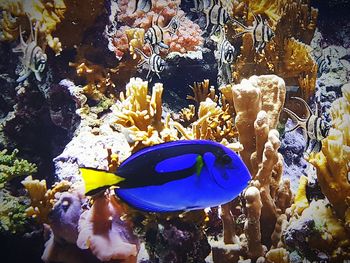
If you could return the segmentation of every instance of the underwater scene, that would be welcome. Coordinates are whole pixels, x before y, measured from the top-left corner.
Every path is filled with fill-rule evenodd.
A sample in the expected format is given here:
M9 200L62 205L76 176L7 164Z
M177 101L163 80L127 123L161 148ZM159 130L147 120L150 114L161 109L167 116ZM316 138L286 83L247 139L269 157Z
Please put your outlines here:
M346 0L323 1L317 0L0 0L0 262L77 263L117 262L122 263L255 263L350 262L350 2Z

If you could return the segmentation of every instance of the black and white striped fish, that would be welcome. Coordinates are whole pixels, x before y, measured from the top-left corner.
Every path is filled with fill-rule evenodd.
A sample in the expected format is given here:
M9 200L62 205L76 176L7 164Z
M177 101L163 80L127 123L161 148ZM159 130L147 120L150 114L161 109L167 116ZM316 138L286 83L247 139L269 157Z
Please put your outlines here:
M213 27L210 34L211 35L216 32L219 26L223 27L230 19L230 17L227 11L224 7L219 4L215 4L214 0L211 0L211 4L208 8L204 9L204 12L206 16L206 26L205 30L207 30L209 26L209 25L213 25Z
M220 70L225 62L225 64L229 64L233 63L234 57L235 48L234 47L226 38L225 35L224 30L221 30L221 41L220 41L218 46L219 56L219 70Z
M158 22L159 14L157 20L152 22L152 27L149 28L146 32L144 38L145 43L147 43L151 45L155 53L159 54L159 47L166 49L170 48L169 47L168 45L164 43L164 35L168 32L171 36L175 34L180 26L180 18L176 15L173 17L166 27L162 27L158 25Z
M253 12L254 20L253 25L248 27L244 25L240 22L234 19L232 19L233 22L237 24L244 29L243 30L243 31L239 33L235 36L235 38L240 36L246 33L250 33L252 35L253 41L253 46L256 48L257 52L264 49L267 43L275 36L274 32L264 19L260 15L256 16Z
M138 48L135 48L135 51L140 54L143 58L143 60L137 67L139 68L143 66L143 64L147 63L149 66L149 70L146 78L149 79L151 72L156 74L159 78L161 78L159 74L160 73L164 70L165 66L165 61L157 54L153 52L152 53L150 56L148 56ZM150 81L152 81L152 77L151 75Z
M133 13L135 13L135 12L140 10L141 11L145 12L145 13L150 11L152 8L152 0L136 0L132 2L135 2L134 7L135 5Z
M301 118L292 111L286 108L282 109L290 116L293 121L298 123L291 129L284 132L290 132L295 130L301 127L304 132L304 136L306 140L306 153L308 154L313 151L318 153L321 149L322 145L321 140L327 137L330 129L330 125L324 121L321 117L314 115L311 109L307 103L302 99L298 97L290 97L303 103L307 110L306 118Z
M23 39L23 33L20 26L19 28L20 32L20 44L15 48L13 50L14 53L20 52L24 54L21 60L22 64L24 68L20 74L20 76L17 80L17 82L21 82L28 78L32 71L35 75L35 76L38 81L41 81L41 76L40 74L44 71L47 60L47 56L42 49L42 48L37 45L37 28L34 36L33 31L32 24L29 18L31 33L26 43Z

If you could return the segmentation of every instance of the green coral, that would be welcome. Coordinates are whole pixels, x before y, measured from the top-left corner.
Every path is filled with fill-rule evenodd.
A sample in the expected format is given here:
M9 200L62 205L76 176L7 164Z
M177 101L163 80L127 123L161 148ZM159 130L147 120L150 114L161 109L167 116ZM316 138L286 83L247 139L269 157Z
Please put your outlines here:
M12 196L7 190L3 189L0 192L0 231L1 233L5 232L13 234L20 233L24 232L28 223L28 219L26 215L25 211L28 207L29 203L29 199L23 196L18 197Z
M36 173L37 169L36 165L31 163L26 160L21 159L17 158L18 150L14 150L11 154L7 154L7 149L0 151L0 233L10 233L12 234L23 233L28 225L28 219L25 212L28 207L30 202L28 198L24 196L13 196L9 190L5 188L9 186L10 180L14 178L26 175L30 175Z
M33 174L36 173L37 169L36 165L28 162L27 160L19 159L17 157L18 150L15 149L11 154L7 154L7 150L6 149L2 151L0 151L0 189L4 187L6 183L7 182L16 177Z

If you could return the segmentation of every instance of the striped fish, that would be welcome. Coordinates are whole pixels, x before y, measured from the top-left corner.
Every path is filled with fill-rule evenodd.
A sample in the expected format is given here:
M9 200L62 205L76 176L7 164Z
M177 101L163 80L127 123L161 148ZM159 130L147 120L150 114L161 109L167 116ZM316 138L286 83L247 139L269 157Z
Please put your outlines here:
M286 132L290 132L295 130L298 128L302 128L304 132L304 136L307 142L306 145L306 152L308 155L311 151L318 152L321 150L322 145L321 140L327 137L330 129L330 125L324 121L321 117L314 115L311 109L307 103L302 99L298 97L290 97L293 99L300 101L306 107L307 111L307 115L304 119L299 117L292 111L286 108L282 109L291 117L291 119L297 123L292 129L285 131Z
M150 0L135 0L135 5L133 13L135 13L137 11L149 12L151 10L152 6L152 1Z
M244 29L243 30L243 31L239 33L235 36L235 38L247 33L251 34L253 39L253 46L256 48L257 52L264 49L266 45L275 35L272 29L271 28L263 18L262 19L261 15L256 16L253 12L254 20L253 25L248 27L244 25L240 22L234 19L232 19L233 22L237 24Z
M229 64L233 63L234 57L235 48L234 47L226 38L225 35L224 30L221 30L221 34L222 36L218 46L219 56L219 70L220 70L225 62L225 64Z
M20 44L15 48L13 50L14 53L20 52L24 54L21 60L22 64L24 68L20 74L20 76L17 80L17 82L21 82L28 78L28 77L33 71L38 82L42 79L40 74L44 71L47 60L47 56L42 49L42 48L37 45L37 29L34 36L33 31L32 24L29 18L30 24L31 32L30 36L27 41L27 44L23 39L23 33L20 26L19 28L20 32Z
M146 78L149 79L150 76L151 77L150 80L151 82L152 80L151 72L156 74L159 78L160 79L161 78L159 74L160 73L164 70L165 66L165 61L157 54L153 52L152 52L151 56L148 56L138 48L135 48L135 51L140 54L143 58L143 60L137 67L139 68L143 66L146 62L149 66L149 70Z
M210 5L208 8L204 9L204 12L206 16L206 26L205 30L207 30L210 24L214 26L213 27L210 34L211 35L216 32L219 26L223 27L230 19L230 17L228 13L225 8L218 4L215 4L214 0L211 0Z
M152 20L152 27L149 28L146 32L144 38L145 43L147 43L151 45L155 53L159 54L159 47L166 49L170 48L169 47L168 45L164 43L164 35L168 32L171 36L175 34L180 26L180 19L177 15L173 17L166 27L160 27L158 24L159 14L157 19L156 22Z

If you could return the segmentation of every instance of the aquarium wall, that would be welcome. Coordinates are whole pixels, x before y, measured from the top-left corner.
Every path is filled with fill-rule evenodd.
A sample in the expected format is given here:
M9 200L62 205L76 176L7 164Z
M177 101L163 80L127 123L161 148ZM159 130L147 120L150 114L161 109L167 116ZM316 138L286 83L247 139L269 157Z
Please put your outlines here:
M0 232L1 262L77 262L200 263L267 262L271 263L298 262L350 262L350 26L348 1L335 0L331 1L287 0L276 1L236 0L84 0L1 0L0 5Z

